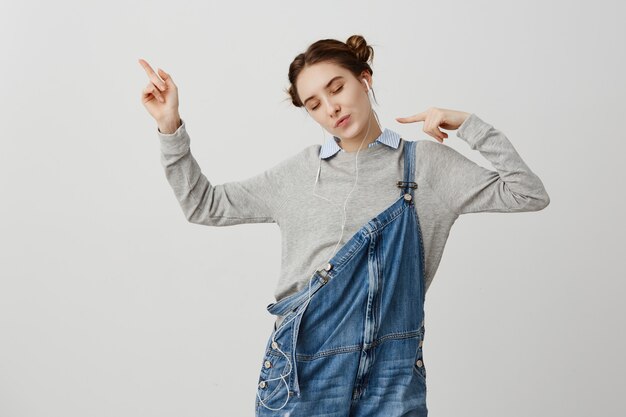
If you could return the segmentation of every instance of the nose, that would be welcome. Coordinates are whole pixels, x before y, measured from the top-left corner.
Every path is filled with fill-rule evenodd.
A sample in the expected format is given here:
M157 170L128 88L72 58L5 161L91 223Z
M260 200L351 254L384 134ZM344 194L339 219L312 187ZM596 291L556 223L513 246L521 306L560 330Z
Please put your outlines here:
M333 121L333 125L336 121L336 115L338 115L339 114L341 109L338 103L333 102L330 98L324 98L326 107L329 116Z

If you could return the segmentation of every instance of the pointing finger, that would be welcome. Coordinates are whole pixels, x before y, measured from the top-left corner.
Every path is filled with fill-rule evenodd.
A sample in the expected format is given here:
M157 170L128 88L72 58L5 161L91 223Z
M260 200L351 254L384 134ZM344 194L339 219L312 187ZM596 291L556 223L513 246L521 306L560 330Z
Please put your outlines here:
M161 91L165 91L167 87L165 82L159 78L159 77L154 71L150 65L144 60L140 58L138 61L142 66L146 72L151 81L157 86L158 86Z
M421 112L414 115L406 117L400 117L396 118L396 120L402 123L408 123L413 122L424 121L426 117L426 112Z

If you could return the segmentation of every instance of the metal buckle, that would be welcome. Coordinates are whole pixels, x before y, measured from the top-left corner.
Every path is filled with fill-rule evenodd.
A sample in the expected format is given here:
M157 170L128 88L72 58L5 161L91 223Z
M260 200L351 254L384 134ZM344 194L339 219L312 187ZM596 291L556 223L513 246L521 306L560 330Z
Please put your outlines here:
M406 187L413 188L413 189L417 188L417 183L415 182L397 181L397 186L400 188Z
M331 270L333 266L330 263L326 265L326 267L318 269L316 272L320 275L322 279L324 284L328 282L329 278L328 270L329 271Z

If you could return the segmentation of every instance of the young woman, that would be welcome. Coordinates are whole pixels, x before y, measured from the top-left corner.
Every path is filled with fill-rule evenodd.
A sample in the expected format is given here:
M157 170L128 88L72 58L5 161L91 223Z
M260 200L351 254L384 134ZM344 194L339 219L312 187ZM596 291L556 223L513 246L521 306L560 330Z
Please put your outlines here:
M372 107L373 69L369 66L374 52L362 36L352 35L345 43L331 38L317 41L296 57L290 65L288 94L294 106L302 108L332 137L322 145L311 145L265 171L248 179L214 185L205 177L190 151L190 137L178 112L177 88L170 75L159 68L157 75L145 61L139 60L150 80L142 95L143 104L158 123L162 162L166 176L189 222L212 226L224 226L245 223L277 223L282 235L282 264L274 301L266 307L276 320L264 353L257 389L256 416L275 415L279 409L291 417L320 415L353 416L426 416L426 372L423 355L425 294L437 270L451 227L460 214L480 212L516 212L541 210L549 204L549 197L540 179L530 170L504 134L472 113L432 107L411 117L396 118L401 123L423 122L423 130L437 140L408 141L389 128L382 129ZM442 143L449 135L438 128L450 130L494 164L495 172L480 166Z

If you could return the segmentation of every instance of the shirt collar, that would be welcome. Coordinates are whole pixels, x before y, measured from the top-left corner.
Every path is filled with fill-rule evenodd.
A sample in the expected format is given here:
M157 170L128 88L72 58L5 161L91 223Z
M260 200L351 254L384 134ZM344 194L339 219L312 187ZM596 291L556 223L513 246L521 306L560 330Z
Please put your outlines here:
M400 139L400 135L397 133L387 128L385 128L379 137L373 142L369 146L373 145L376 143L381 143L393 148L393 149L397 149L399 145ZM320 148L320 158L325 159L336 154L338 152L346 152L336 143L341 140L337 136L333 136L326 141L326 143Z

